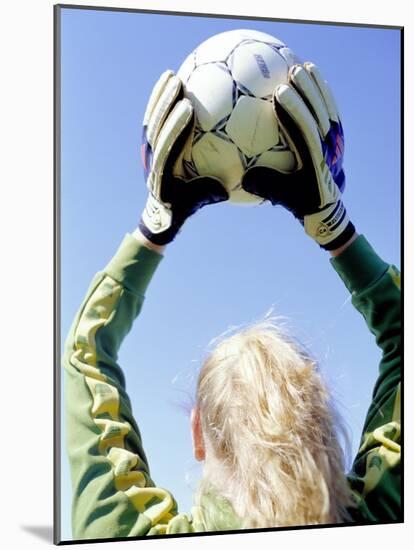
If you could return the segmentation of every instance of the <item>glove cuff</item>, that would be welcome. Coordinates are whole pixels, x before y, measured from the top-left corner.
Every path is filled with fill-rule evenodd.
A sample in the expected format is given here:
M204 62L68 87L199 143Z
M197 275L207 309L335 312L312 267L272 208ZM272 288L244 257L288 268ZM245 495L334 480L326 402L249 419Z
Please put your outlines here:
M319 245L323 248L328 251L337 249L343 245L354 235L355 231L355 227L351 221L349 221L344 231L335 239L329 243L325 245Z
M310 215L304 216L304 227L307 234L319 243L319 245L326 250L333 250L343 245L355 232L354 226L348 216L342 201L339 201L330 205L321 211Z
M172 210L166 205L149 193L146 205L143 212L139 225L139 228L146 238L155 244L160 245L167 244L173 240L178 231L178 229L173 222L173 217Z
M168 229L160 233L153 233L147 226L142 217L139 223L139 228L143 235L150 241L154 244L159 245L165 245L173 241L179 230L179 227L172 226Z

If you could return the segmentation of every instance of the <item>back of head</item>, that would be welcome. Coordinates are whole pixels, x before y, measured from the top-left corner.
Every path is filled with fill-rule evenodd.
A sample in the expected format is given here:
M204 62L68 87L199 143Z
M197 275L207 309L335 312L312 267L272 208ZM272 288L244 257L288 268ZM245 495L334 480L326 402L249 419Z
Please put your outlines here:
M348 518L346 510L351 504L351 498L344 471L344 455L337 436L343 428L315 362L304 349L284 333L275 321L267 320L249 327L221 340L205 361L199 374L196 398L200 413L206 456L203 478L199 487L199 496L211 484L224 497L230 501L236 513L242 520L244 528L254 528L342 522Z

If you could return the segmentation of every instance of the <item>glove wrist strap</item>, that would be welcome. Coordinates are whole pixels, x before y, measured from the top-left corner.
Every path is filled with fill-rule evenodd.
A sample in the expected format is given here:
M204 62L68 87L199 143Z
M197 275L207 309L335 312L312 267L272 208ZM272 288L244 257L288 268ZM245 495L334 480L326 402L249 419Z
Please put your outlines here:
M143 211L139 227L144 236L149 240L155 244L162 245L166 244L172 241L177 233L178 229L173 222L172 210L166 205L160 201L150 193L149 193L146 205Z
M350 221L342 201L338 201L319 212L310 215L304 216L304 227L307 234L319 243L321 247L327 250L334 250L346 242L354 234L355 230L354 226Z

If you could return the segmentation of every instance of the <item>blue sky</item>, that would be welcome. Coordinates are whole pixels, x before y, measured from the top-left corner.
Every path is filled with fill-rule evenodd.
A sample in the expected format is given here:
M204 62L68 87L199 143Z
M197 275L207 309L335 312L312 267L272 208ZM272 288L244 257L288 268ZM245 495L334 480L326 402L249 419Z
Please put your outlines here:
M109 261L126 232L131 232L137 224L147 196L139 156L142 120L150 90L161 72L168 68L177 70L188 53L209 36L226 30L249 28L267 32L282 40L303 59L315 62L330 83L338 103L345 132L346 151L344 165L348 182L343 198L352 221L385 260L400 266L400 56L399 31L335 26L68 9L62 9L62 44L61 301L62 343L93 275ZM287 317L292 331L316 354L351 431L355 452L376 376L380 353L362 318L352 307L348 293L329 263L329 256L304 235L302 227L284 210L266 205L248 208L222 204L205 208L189 220L181 233L169 248L149 288L142 312L122 347L119 360L125 372L128 390L155 482L173 492L182 512L190 511L191 496L201 469L192 457L189 419L182 410L193 390L196 374L210 340L230 327L259 319L273 306L275 314ZM62 452L62 539L72 539L70 524L71 492L69 471L63 443Z

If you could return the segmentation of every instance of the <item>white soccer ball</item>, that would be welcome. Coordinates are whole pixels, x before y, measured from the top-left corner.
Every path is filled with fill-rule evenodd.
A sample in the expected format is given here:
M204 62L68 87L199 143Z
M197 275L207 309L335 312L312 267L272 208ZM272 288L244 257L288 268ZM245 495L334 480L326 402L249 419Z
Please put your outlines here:
M191 147L187 150L181 166L186 177L211 175L219 178L225 186L233 203L253 205L261 203L262 199L243 190L241 186L242 177L246 169L254 165L266 166L287 172L293 171L296 166L295 156L290 149L272 111L272 95L276 85L287 82L289 67L301 60L279 40L270 35L252 30L235 30L215 35L198 46L185 60L176 74L183 81L185 96L189 98L194 106L196 121Z

